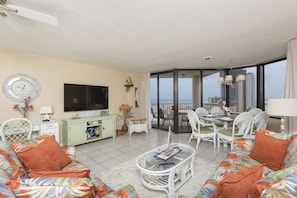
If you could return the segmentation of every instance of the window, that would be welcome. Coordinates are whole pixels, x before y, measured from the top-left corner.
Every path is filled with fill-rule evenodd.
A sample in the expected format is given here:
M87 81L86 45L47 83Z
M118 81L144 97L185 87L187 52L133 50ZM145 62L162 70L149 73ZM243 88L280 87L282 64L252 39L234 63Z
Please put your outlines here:
M203 107L209 110L214 106L218 106L221 105L221 101L224 100L225 100L225 84L220 84L218 81L220 74L220 72L206 71L203 71Z
M283 61L272 62L274 63L266 64L264 67L264 76L265 82L264 80L265 88L265 110L266 108L268 99L275 99L282 98L284 94L285 86L286 67L287 61L285 60L281 60Z

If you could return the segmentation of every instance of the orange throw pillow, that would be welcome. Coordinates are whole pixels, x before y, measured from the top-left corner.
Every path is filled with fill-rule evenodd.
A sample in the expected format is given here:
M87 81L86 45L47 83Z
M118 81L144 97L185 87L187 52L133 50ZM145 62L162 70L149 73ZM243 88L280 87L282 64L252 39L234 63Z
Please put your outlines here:
M227 174L223 180L219 182L219 184L215 192L211 194L211 198L228 198L226 197L239 198L248 197L248 193L249 187L250 186L258 180L262 178L263 167L262 163L258 165L254 165L246 167L242 167L239 171L235 172L231 172Z
M46 177L70 177L75 178L73 177L82 178L89 178L90 176L90 170L71 170L53 171L35 171L31 170L29 171L29 175L31 178Z
M71 162L71 160L66 154L61 147L56 141L54 136L46 136L42 138L43 140L41 143L33 146L32 145L23 151L21 152L17 152L17 155L27 168L36 171L55 171L60 170L65 166ZM12 146L15 144L11 144Z
M254 159L262 163L265 163L267 167L268 167L273 170L278 170L282 168L282 165L286 150L290 142L289 140L278 139L268 135L266 135L265 131L257 131L256 134L255 139L254 146L251 152L250 156Z

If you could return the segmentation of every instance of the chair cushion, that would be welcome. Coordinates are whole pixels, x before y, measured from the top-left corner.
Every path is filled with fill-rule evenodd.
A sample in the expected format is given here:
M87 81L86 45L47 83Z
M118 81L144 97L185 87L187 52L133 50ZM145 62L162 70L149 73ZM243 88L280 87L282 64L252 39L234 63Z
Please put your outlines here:
M243 167L236 172L231 172L226 174L225 178L221 181L220 181L218 186L216 190L211 196L211 198L227 198L225 197L239 198L248 197L248 187L258 180L262 177L263 167L262 163L257 165L254 165L246 167Z
M274 170L278 170L283 167L282 166L286 150L290 142L289 140L284 140L275 138L271 136L265 131L257 131L256 134L255 139L254 146L251 152L250 156L254 159L262 163L265 163L270 169Z
M37 140L18 142L12 142L11 145L15 150L18 156L27 168L36 171L54 171L61 170L65 166L71 162L71 160L56 141L54 135L45 135L37 138Z

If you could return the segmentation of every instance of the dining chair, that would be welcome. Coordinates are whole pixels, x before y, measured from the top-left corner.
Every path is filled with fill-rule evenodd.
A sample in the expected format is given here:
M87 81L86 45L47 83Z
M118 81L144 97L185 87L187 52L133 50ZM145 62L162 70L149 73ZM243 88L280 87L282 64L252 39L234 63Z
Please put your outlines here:
M224 115L224 111L221 107L215 106L211 108L210 113L213 115Z
M209 111L202 107L199 107L195 109L195 113L196 113L198 117L203 116L207 116L209 113Z
M264 111L261 110L263 109L257 108L252 108L247 112L250 112L254 118L257 114L258 114Z
M1 124L1 135L2 141L7 142L21 141L23 140L30 139L31 137L32 130L33 126L32 122L29 119L25 118L14 118L7 120L2 123Z
M269 116L266 111L262 111L262 112L257 114L253 119L251 123L251 128L250 132L247 137L249 139L254 139L255 137L255 131L262 129L266 129L267 124L269 117Z
M214 149L216 146L216 128L214 124L209 124L201 123L197 115L193 110L189 110L187 114L188 114L188 117L189 121L192 131L191 135L188 141L189 144L192 139L196 139L197 140L196 149L198 149L198 146L201 140L203 140L210 141L214 143Z
M236 117L233 122L232 127L229 127L225 129L220 130L217 132L218 142L218 147L220 147L220 144L221 142L226 143L230 143L231 147L231 150L233 150L233 144L234 140L235 140L242 137L246 137L248 134L250 130L252 119L252 114L249 112L244 112L236 116Z

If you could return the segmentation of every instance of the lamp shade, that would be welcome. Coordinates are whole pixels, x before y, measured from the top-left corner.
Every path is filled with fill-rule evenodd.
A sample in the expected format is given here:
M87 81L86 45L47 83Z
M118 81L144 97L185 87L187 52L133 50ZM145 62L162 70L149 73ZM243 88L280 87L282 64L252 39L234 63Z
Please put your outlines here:
M52 114L53 112L53 108L50 106L42 106L40 109L40 113L41 115L48 114Z
M297 99L269 99L268 101L267 108L267 112L269 115L284 116L293 117L297 117Z
M233 78L233 76L231 75L226 75L225 82L228 83L232 82Z

